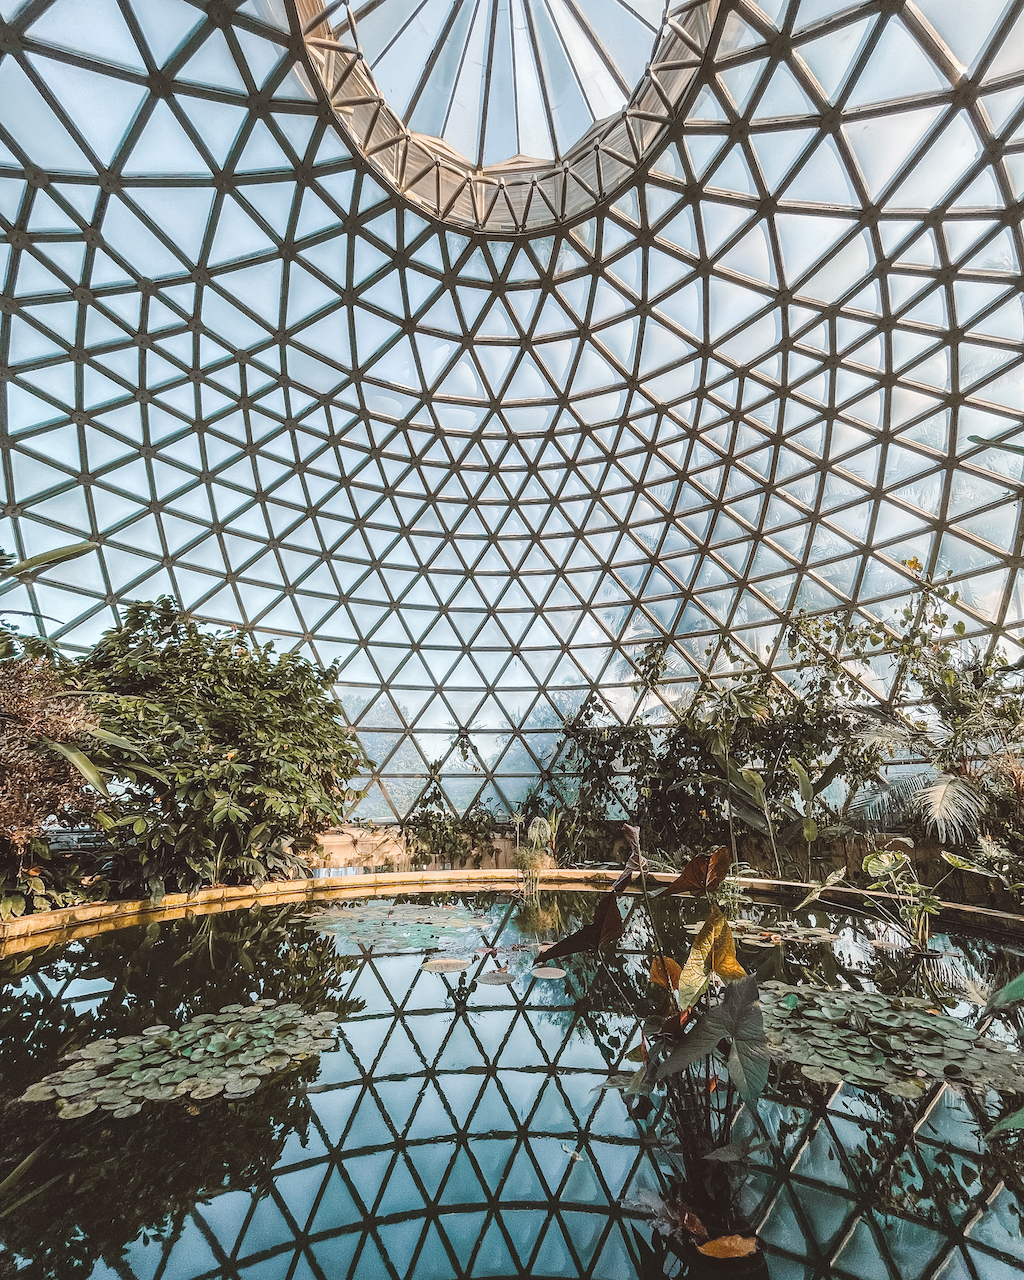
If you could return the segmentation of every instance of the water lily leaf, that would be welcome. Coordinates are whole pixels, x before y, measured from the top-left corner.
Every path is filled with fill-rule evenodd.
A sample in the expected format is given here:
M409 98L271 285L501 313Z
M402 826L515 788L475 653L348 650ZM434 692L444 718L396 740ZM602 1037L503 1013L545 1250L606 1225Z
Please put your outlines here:
M72 1098L89 1092L89 1085L88 1081L77 1081L67 1079L56 1086L56 1092L59 1097L66 1098Z
M925 1081L915 1078L894 1079L883 1086L883 1091L895 1097L910 1098L918 1098L927 1090L928 1086Z
M80 1118L86 1116L99 1108L97 1102L90 1098L69 1102L58 1111L59 1118L65 1120Z
M807 1079L820 1083L840 1084L844 1082L844 1076L833 1068L825 1066L802 1065L801 1072Z
M58 1096L55 1087L41 1082L30 1086L21 1097L20 1100L26 1102L40 1102L52 1100Z
M470 961L453 958L441 958L428 961L421 965L422 970L429 972L455 972L469 969Z
M566 970L553 966L539 966L531 969L530 972L532 977L543 980L554 980L566 977Z
M191 1098L198 1100L203 1100L211 1098L218 1095L223 1091L224 1087L223 1081L219 1080L210 1079L201 1081L191 1089Z
M493 985L505 985L510 984L515 981L515 974L506 969L497 969L480 974L477 979L478 982Z
M118 1119L126 1119L138 1114L142 1109L141 1104L133 1103L128 1103L112 1113L113 1118Z

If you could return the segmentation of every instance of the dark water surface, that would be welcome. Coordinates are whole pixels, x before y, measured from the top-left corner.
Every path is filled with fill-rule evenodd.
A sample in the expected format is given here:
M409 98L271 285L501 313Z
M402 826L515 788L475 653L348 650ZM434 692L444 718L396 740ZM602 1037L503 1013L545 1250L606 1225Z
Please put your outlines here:
M132 928L0 961L0 1277L269 1280L453 1280L457 1277L587 1277L591 1280L635 1280L653 1233L647 1207L680 1172L657 1142L657 1121L632 1115L620 1091L597 1088L639 1042L639 1021L657 1011L642 955L651 941L646 912L632 910L619 954L600 964L594 956L569 960L565 979L536 980L529 972L537 944L568 932L593 911L592 894L546 894L533 906L483 894L346 901L312 927L306 907L271 908ZM985 1147L986 1099L952 1084L936 1084L916 1100L805 1079L792 1063L778 1065L759 1113L772 1141L729 1166L738 1204L766 1250L754 1274L774 1280L1004 1280L1023 1276L1021 1161L1012 1144L990 1153ZM100 1110L77 1119L59 1120L54 1102L20 1102L23 1090L61 1067L60 1057L98 1040L139 1035L154 1023L176 1029L197 1016L268 999L339 1016L337 1046L268 1076L249 1097L150 1101L128 1119ZM1012 946L974 938L935 939L938 959L922 964L904 951L877 948L887 930L855 916L817 910L800 921L833 932L838 942L798 938L775 948L754 929L737 953L748 971L770 962L782 979L926 998L973 1026L982 1026L981 989L1016 977L1024 961ZM667 952L683 960L705 906L675 899L659 908L658 933ZM740 911L771 935L786 916L779 907L747 904ZM471 960L464 972L426 972L420 965L437 956ZM1007 1016L987 1031L1016 1047L1017 1025ZM479 980L506 964L515 978L507 986Z

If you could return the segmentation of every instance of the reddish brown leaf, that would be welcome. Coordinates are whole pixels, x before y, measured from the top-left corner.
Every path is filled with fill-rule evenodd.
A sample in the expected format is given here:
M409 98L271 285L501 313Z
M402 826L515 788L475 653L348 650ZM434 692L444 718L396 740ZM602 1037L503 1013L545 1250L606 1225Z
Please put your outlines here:
M599 934L598 946L604 946L617 942L623 933L623 921L617 903L617 896L613 891L602 897L595 911L593 923Z
M720 846L709 855L699 855L690 860L677 879L663 890L663 895L680 893L705 894L718 887L727 877L730 865L730 855L726 846Z
M623 931L623 921L618 909L616 894L612 891L601 898L595 910L593 921L565 938L553 944L538 955L538 963L611 944L618 941Z
M681 966L675 961L668 957L662 956L656 956L651 960L650 978L651 983L665 987L672 992L676 991L682 971Z
M737 1235L731 1235L713 1239L702 1245L697 1246L700 1253L708 1257L723 1258L736 1258L750 1256L758 1250L758 1242L756 1237L745 1237Z
M683 1209L679 1215L679 1219L684 1229L691 1235L698 1238L706 1240L708 1235L705 1227L697 1215L692 1211L688 1209Z

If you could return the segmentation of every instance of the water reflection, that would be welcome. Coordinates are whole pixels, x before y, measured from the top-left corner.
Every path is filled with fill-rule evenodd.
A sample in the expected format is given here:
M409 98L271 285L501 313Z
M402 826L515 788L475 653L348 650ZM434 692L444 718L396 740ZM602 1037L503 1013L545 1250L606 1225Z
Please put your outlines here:
M657 1148L657 1117L631 1113L621 1093L599 1087L637 1041L638 1019L659 1011L643 960L650 925L641 911L626 919L622 952L604 962L579 956L564 980L534 981L525 971L529 945L578 927L593 910L589 895L549 894L530 907L483 893L458 902L481 926L465 974L424 973L421 955L379 938L360 948L309 929L304 906L239 913L128 930L5 961L0 996L0 1276L150 1280L323 1280L385 1276L398 1280L521 1275L623 1280L640 1275L722 1276L721 1264L678 1249L651 1227L650 1196L690 1204L711 1230L720 1207L757 1230L767 1252L734 1262L728 1274L784 1280L995 1280L1024 1274L1019 1215L1023 1196L1014 1148L989 1154L978 1137L983 1101L940 1084L919 1102L810 1083L792 1067L782 1067L757 1121L716 1089L680 1103L675 1130L713 1126L719 1140L755 1139L705 1183L695 1187L684 1152ZM57 1120L51 1105L26 1106L11 1099L56 1067L60 1055L100 1037L136 1034L153 1021L175 1026L198 1014L266 998L339 1013L339 1048L270 1081L245 1100L152 1104L132 1120ZM800 941L779 949L746 947L745 965L769 964L776 975L933 996L977 1022L979 1010L964 998L964 976L980 987L1018 972L1020 958L983 940L959 939L956 955L929 969L871 946L872 923L819 910L808 921L840 934L834 948ZM683 953L691 937L678 903L662 905L657 928L668 949ZM523 970L511 986L482 986L479 973L505 962ZM745 914L770 925L772 909L751 905Z

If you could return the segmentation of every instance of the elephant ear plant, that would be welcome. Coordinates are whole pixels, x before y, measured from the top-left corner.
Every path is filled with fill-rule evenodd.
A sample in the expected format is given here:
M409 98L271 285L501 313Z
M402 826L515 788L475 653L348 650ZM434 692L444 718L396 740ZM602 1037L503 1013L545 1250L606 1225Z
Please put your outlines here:
M158 898L171 889L186 891L214 883L255 883L294 875L301 864L289 846L313 842L318 834L341 822L362 793L350 787L353 777L368 761L343 720L341 707L330 691L338 669L316 667L296 653L274 654L272 645L257 645L242 633L203 631L167 597L154 602L129 604L122 628L108 632L77 667L78 682L100 724L101 736L94 758L110 782L111 801L95 815L114 847L112 878L122 892L141 891Z
M591 922L541 951L536 964L589 951L610 958L625 931L617 896L638 878L648 934L657 949L650 959L650 982L658 991L658 1015L647 1023L641 1046L625 1059L639 1065L634 1074L616 1073L597 1087L622 1089L637 1118L660 1117L663 1146L681 1173L661 1195L648 1194L639 1208L651 1214L667 1248L688 1268L736 1264L743 1268L730 1274L767 1277L757 1237L739 1209L737 1186L728 1165L750 1151L728 1140L740 1100L756 1115L756 1102L767 1085L770 1061L756 978L738 963L731 926L715 900L730 870L729 850L724 847L695 858L659 897L682 893L711 899L707 917L682 965L662 952L637 831L633 827L636 870L631 867L598 902ZM641 1242L641 1253L657 1246Z

